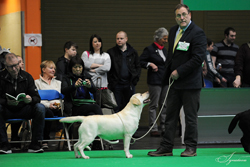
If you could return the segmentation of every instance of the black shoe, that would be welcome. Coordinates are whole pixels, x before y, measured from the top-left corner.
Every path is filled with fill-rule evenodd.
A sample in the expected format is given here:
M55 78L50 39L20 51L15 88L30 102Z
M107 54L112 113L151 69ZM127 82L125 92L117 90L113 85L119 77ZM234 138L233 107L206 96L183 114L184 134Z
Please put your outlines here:
M5 143L2 143L0 150L0 154L8 154L12 153L11 147L9 143L7 142L3 142Z
M190 157L197 156L196 149L197 148L186 148L184 152L181 153L181 157Z
M43 153L44 151L41 146L38 142L34 143L31 143L28 150L29 153Z
M42 145L42 149L49 149L48 143L46 142L45 141Z
M14 150L21 150L21 143L11 143L11 149Z
M172 149L171 150L169 149L164 148L160 147L155 151L152 151L148 152L148 155L153 156L173 156Z

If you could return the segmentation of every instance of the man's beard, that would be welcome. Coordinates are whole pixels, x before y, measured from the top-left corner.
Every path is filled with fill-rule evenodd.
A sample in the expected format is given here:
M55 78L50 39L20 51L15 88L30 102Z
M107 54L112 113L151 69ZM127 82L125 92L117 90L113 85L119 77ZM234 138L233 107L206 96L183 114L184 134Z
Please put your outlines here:
M119 49L122 49L124 45L118 45Z
M234 40L229 40L227 41L229 44L234 43Z

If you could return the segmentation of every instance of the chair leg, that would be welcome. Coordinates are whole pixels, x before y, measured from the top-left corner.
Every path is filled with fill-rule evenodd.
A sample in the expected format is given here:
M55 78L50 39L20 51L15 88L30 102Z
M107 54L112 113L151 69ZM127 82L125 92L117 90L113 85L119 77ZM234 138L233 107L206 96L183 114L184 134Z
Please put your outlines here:
M68 146L69 151L71 151L70 142L68 130L64 123L63 124L65 133Z
M100 139L102 150L104 150L104 146L102 138L100 138Z

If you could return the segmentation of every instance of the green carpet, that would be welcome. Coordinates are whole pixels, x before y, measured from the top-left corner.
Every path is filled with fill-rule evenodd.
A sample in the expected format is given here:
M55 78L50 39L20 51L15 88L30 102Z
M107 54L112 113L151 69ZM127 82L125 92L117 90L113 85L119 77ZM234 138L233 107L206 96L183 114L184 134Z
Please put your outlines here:
M194 157L180 157L180 153L184 150L182 149L174 149L173 152L174 156L168 157L151 157L147 156L147 152L152 150L130 150L131 154L133 154L133 158L129 159L125 158L125 153L121 150L93 151L85 151L86 155L90 156L90 159L75 159L73 151L61 152L45 152L41 154L29 153L15 153L6 155L0 154L0 167L67 167L114 167L157 167L190 167L223 167L227 166L234 167L245 167L250 166L250 154L244 152L243 148L199 148L197 151L198 156Z

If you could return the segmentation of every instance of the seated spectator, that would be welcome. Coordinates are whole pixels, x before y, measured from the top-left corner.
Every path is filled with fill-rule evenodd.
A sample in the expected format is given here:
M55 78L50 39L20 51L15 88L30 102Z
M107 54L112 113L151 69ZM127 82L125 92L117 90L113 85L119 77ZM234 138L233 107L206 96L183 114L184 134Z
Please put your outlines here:
M0 47L0 72L4 70L5 68L4 62L5 56L7 53L11 53L9 48L7 49L3 48L3 50L1 46Z
M93 77L91 78L96 87L107 87L108 85L107 77L107 73L110 69L111 65L111 62L110 57L108 53L103 52L102 48L103 46L101 37L99 37L99 36L95 34L90 37L89 48L89 53L88 51L84 51L82 54L82 61L83 59L85 66L85 70ZM101 82L100 80L97 80L97 78L101 78Z
M96 90L94 85L89 74L85 73L84 72L84 63L80 57L79 56L75 56L70 60L69 65L69 72L67 76L63 78L61 89L62 94L64 94L64 116L74 116L81 115L85 116L92 115L102 115L102 111L99 105L91 103L92 102L88 103L91 98L89 92L94 93L95 93ZM84 80L87 83L83 83Z
M55 74L56 68L54 62L49 60L45 60L40 64L41 72L40 79L35 80L35 84L38 90L49 90L53 89L59 91L57 92L61 92L61 81L55 79ZM60 106L56 104L60 104L60 100L52 100L50 101L46 100L42 100L41 102L45 107L46 109L45 118L52 118L55 116L62 116ZM45 140L49 140L50 138L50 131L52 122L50 121L45 121L44 132L44 138ZM58 126L57 133L61 133L63 128L61 123L58 122ZM48 149L48 144L49 143L45 142L43 144L43 149Z
M19 55L17 55L20 68L22 69L20 70L24 70L24 62L21 56Z
M24 71L20 70L20 69L17 57L14 53L8 53L5 57L5 66L6 70L0 72L0 141L1 145L0 149L0 153L5 154L12 153L8 139L5 125L5 121L8 119L20 118L25 119L32 119L32 137L28 152L32 152L36 153L45 151L41 147L40 143L38 141L43 139L44 120L45 114L45 109L44 105L40 103L40 97L34 83L34 80L30 74ZM7 93L15 97L20 93L24 93L27 95L21 99L23 101L14 100L8 97L6 94Z
M234 72L236 76L236 77L233 83L234 87L238 88L241 87L250 87L250 42L243 44L238 51L235 60Z
M84 73L84 63L82 59L78 56L75 56L70 60L69 65L69 72L67 76L63 78L61 89L62 94L64 94L64 116L75 116L80 115L84 116L93 115L103 115L102 111L99 105L93 103L93 100L91 100L90 91L93 95L94 94L96 90L94 85L91 79L91 77L88 73ZM77 138L78 132L77 130L79 126L79 124L74 124L70 131L70 134L73 134L73 138ZM95 143L94 141L92 148L93 149L100 149L100 143Z
M203 71L205 86L205 88L213 88L213 82L215 78L216 80L216 82L220 84L222 82L227 82L227 80L216 71L218 70L214 69L214 68L212 60L210 53L213 50L213 46L214 44L211 39L207 38L207 46L205 62L206 63L205 65L207 68L206 72Z
M145 48L141 56L140 57L140 63L141 67L147 69L147 82L149 90L150 98L151 101L149 105L149 126L151 127L155 121L158 105L159 103L159 109L161 109L163 104L164 99L167 92L168 86L169 85L162 85L162 77L164 76L165 68L165 63L167 56L167 50L164 46L168 41L168 31L164 28L163 27L156 30L154 36L154 43L153 43L149 46ZM166 132L165 131L166 106L164 106L162 113L161 112L160 122L162 133ZM160 137L160 132L159 134L158 129L157 122L152 129L153 130L149 133L153 137Z
M15 123L11 123L11 141L17 141L21 140L18 134L20 128L22 124L22 122L17 122ZM19 55L17 55L18 60L20 69L23 70L24 70L24 63L22 57ZM21 143L11 143L11 148L14 150L20 150L21 148Z

